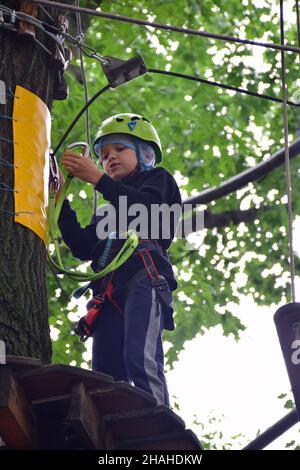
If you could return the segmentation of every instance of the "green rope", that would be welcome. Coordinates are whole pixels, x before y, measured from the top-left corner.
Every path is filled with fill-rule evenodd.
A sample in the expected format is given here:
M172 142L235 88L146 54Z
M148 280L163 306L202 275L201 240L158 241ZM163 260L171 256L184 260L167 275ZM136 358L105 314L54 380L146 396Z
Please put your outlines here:
M61 256L58 239L59 231L57 223L66 194L73 177L69 172L60 192L56 205L55 204L55 192L51 190L49 198L48 220L49 234L49 239L48 246L53 242L55 247L56 261L50 254L48 248L48 260L50 265L60 274L64 274L78 282L88 282L96 280L119 268L122 264L123 265L132 254L136 248L139 242L138 237L135 231L131 230L125 233L126 239L122 247L113 260L102 270L96 273L90 270L86 273L82 273L74 270L69 270L64 267Z

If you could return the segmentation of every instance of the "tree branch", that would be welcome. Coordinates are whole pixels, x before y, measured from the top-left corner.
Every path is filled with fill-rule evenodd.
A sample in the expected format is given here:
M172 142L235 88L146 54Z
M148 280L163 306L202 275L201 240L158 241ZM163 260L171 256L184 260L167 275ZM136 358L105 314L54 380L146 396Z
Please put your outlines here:
M249 223L256 219L258 217L258 213L268 210L273 209L278 206L270 206L266 205L260 208L253 208L246 210L241 210L227 211L220 213L215 214L208 210L204 211L204 228L219 228L227 226L231 224L233 225L237 225L242 222ZM184 224L184 230L178 233L183 233L185 238L191 233L199 231L199 227L197 225L198 219L194 211L190 219L185 219Z
M218 187L207 188L196 196L189 198L184 201L184 204L206 204L212 201L223 197L242 188L250 182L257 181L267 176L272 171L283 164L285 160L285 151L284 148L274 153L270 158L263 161L254 167L238 174L224 182ZM290 159L295 158L300 152L300 138L299 138L290 144L289 149Z

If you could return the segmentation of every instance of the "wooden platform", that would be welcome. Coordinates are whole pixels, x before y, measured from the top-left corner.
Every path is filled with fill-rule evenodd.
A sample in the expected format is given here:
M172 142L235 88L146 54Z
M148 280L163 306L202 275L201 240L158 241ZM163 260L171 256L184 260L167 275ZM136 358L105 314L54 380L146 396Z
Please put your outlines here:
M184 422L175 413L165 406L158 406L154 398L145 392L124 382L116 382L109 376L79 368L59 364L43 366L37 359L8 356L6 365L0 365L0 449L73 449L148 450L198 450L203 448L192 430L186 430Z

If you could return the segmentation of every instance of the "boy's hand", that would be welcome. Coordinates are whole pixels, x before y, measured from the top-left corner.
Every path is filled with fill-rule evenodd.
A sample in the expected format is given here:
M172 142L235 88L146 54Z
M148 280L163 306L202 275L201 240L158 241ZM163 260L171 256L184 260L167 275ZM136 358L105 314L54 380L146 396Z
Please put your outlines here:
M80 155L69 150L66 150L61 160L61 162L65 169L69 172L75 177L79 178L83 181L96 185L99 181L103 174L98 168L94 162L89 158L85 158Z

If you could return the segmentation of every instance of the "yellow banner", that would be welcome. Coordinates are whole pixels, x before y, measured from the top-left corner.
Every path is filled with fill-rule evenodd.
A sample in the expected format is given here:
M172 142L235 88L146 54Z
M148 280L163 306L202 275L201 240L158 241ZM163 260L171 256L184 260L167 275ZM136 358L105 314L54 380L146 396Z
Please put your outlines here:
M37 234L46 244L47 240L47 220L48 198L49 162L50 132L51 130L51 115L45 103L36 95L20 86L16 86L13 114L14 166L14 178L15 221L27 227Z

